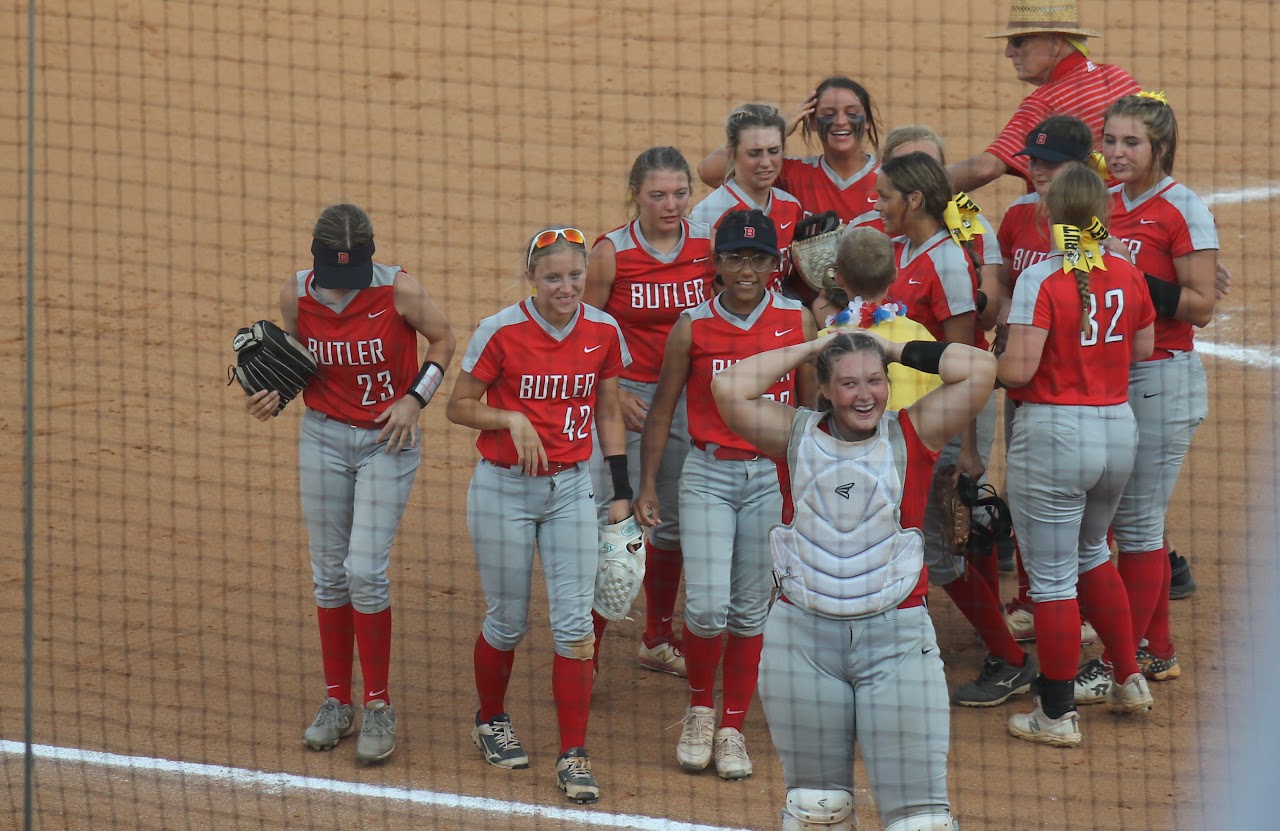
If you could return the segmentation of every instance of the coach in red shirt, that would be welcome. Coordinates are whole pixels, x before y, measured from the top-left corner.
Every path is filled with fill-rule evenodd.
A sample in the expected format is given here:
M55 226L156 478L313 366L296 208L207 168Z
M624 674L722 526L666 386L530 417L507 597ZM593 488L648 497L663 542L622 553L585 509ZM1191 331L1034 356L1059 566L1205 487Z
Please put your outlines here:
M1107 108L1118 99L1141 90L1137 83L1123 68L1089 61L1088 38L1102 35L1079 25L1077 3L1060 0L1016 0L1011 4L1009 26L987 38L1006 38L1005 56L1010 59L1019 79L1038 88L1023 100L1003 130L986 150L947 169L957 190L972 191L1008 173L1028 179L1027 157L1013 155L1022 149L1026 134L1045 118L1063 113L1082 119L1093 131L1095 147L1100 145L1103 116Z

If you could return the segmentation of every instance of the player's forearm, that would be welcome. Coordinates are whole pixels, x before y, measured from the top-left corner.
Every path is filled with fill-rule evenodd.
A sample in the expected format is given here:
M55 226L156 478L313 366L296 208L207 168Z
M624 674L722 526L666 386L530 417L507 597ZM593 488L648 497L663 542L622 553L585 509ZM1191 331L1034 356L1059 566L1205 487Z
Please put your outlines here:
M510 429L512 419L520 414L511 411L495 408L477 399L465 398L455 398L450 400L446 412L447 418L453 423L481 431Z
M1004 162L992 154L985 151L973 157L953 164L947 168L954 190L971 192L995 180L1009 170Z
M836 333L830 333L817 339L754 355L733 365L716 376L712 382L712 392L717 403L758 399L780 378L803 363L817 356Z

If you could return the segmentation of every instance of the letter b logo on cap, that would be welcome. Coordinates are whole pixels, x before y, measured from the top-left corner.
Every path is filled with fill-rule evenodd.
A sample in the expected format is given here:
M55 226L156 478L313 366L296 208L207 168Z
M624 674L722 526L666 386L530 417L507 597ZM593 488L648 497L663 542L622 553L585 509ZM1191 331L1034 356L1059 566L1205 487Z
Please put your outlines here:
M337 255L337 262L340 264L349 264L349 253L345 252L339 252Z

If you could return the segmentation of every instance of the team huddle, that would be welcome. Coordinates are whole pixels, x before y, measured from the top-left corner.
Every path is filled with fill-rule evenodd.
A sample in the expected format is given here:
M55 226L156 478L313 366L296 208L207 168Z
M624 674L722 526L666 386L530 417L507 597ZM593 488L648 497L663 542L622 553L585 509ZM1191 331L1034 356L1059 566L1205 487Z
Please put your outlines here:
M889 831L952 831L955 823L946 785L951 706L994 707L1034 691L1033 709L1007 717L1011 737L1061 747L1082 742L1077 706L1101 702L1118 715L1154 707L1150 683L1180 677L1168 614L1174 568L1163 522L1181 465L1207 407L1207 386L1192 330L1210 322L1219 286L1215 222L1202 200L1172 177L1178 134L1172 106L1115 67L1093 64L1072 3L1018 2L1003 38L1020 77L1039 87L987 152L948 167L938 135L918 124L882 131L869 91L847 76L825 78L788 117L769 104L745 103L727 116L724 142L695 169L711 192L694 205L695 172L675 147L640 152L627 177L632 219L593 240L570 223L548 225L528 238L521 264L530 295L484 319L468 343L446 407L449 421L479 432L466 514L487 608L472 651L478 703L470 735L486 763L513 770L531 765L504 705L516 652L527 630L535 553L545 579L554 649L551 683L560 737L555 766L557 786L578 803L600 798L586 735L607 617L596 594L602 538L642 548L644 627L636 658L641 667L687 678L688 698L674 759L684 769L739 781L754 771L743 724L757 690L787 785L780 816L783 831L850 831L854 826L854 746L860 747L881 821ZM390 549L419 465L419 414L437 392L456 347L449 321L419 283L401 268L375 263L372 223L358 206L331 205L314 225L313 265L287 278L279 295L284 330L317 359L318 371L301 389L300 482L310 542L326 695L304 741L325 751L359 730L356 758L376 762L392 754ZM961 481L984 484L999 421L1006 441L1004 492L1016 541L1019 596L1002 602L996 552L952 545L943 495ZM941 588L975 629L989 653L974 678L949 692L926 600L930 583ZM1005 173L1025 178L1028 193L1007 208L997 230L966 193ZM247 397L248 412L265 422L289 400L265 385ZM1080 666L1081 644L1098 638L1103 656ZM352 677L357 650L365 696L353 700ZM818 155L787 155L796 132ZM673 626L683 580L682 628Z

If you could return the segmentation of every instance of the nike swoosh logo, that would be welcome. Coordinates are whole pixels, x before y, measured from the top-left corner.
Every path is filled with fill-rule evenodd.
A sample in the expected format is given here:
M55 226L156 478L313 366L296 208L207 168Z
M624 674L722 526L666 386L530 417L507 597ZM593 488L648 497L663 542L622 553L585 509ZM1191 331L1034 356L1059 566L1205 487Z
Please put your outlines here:
M741 714L745 712L745 710L738 710L727 708L725 712L728 714L736 715Z
M788 329L779 331L775 329L775 337L781 337L794 330L790 328Z
M921 281L918 281L913 279L909 279L908 281L909 285L922 285Z
M921 655L925 655L929 654L934 651L934 648L930 647L931 648L923 648L921 651Z
M1141 225L1158 224L1156 220L1141 219L1139 221Z
M386 690L382 689L369 693L369 698L374 698L379 697L385 694Z
M695 263L699 263L707 261L710 257L702 257L700 258L694 258L693 261Z
M388 310L384 309L380 311L375 313L368 313L369 320L375 318L381 315Z
M877 202L878 201L878 197L868 197L868 199L867 200L869 204L873 204Z
M792 222L788 222L780 225L780 229L784 230L791 226L793 224Z
M589 354L601 348L601 345L597 345L589 348L584 348L584 352Z
M1159 396L1162 393L1153 393L1149 394L1144 392L1143 397L1145 399L1147 399Z

